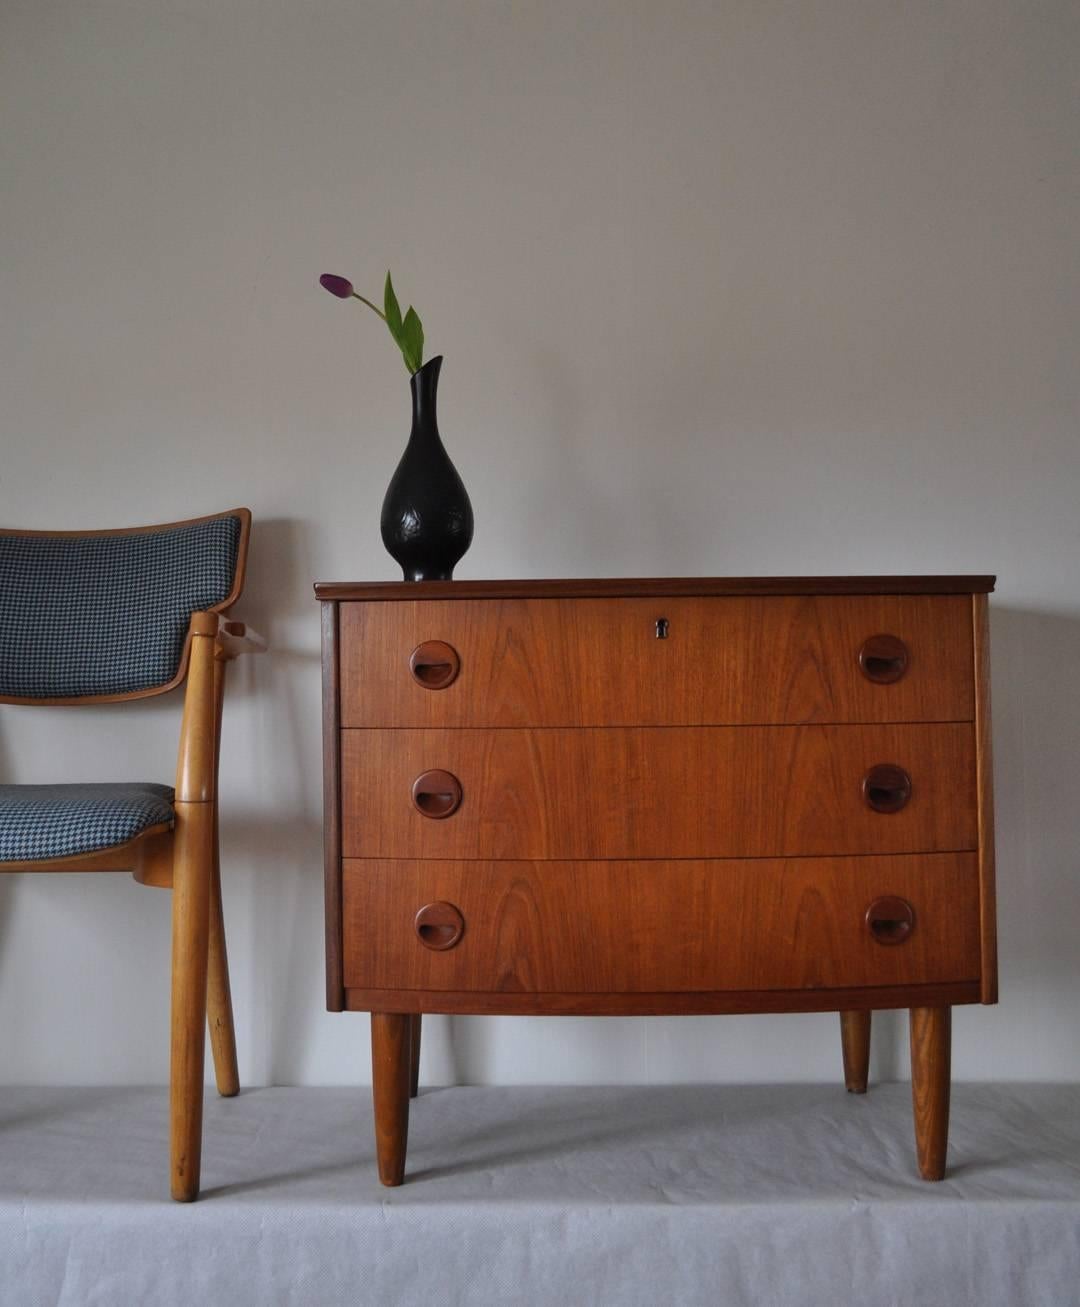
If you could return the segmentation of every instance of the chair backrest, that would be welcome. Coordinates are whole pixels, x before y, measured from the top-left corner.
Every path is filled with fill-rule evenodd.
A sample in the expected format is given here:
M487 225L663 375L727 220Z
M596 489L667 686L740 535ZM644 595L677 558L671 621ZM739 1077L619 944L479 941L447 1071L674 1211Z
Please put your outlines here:
M189 622L193 611L227 611L242 589L251 514L243 508L210 517L125 531L70 532L0 531L0 701L26 703L98 702L164 693L183 679L187 668Z

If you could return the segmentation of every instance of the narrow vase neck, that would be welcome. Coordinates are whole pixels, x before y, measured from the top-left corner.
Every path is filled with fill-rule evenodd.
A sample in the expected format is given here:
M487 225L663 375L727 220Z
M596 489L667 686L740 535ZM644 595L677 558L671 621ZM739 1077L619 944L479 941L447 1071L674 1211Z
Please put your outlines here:
M421 433L438 435L436 408L437 387L443 356L436 356L423 365L410 379L413 410L413 421L412 430L413 436Z

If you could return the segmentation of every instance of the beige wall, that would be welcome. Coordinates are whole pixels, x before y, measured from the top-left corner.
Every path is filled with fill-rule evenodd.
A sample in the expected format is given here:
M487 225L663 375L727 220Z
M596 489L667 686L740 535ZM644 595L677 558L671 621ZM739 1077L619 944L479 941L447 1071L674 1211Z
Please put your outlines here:
M5 0L0 7L0 370L0 522L29 526L91 527L174 518L249 503L257 518L245 611L272 639L274 655L235 676L226 724L224 856L243 1076L247 1082L340 1082L367 1078L366 1020L322 1012L318 627L312 580L393 577L377 533L381 496L407 433L407 376L378 322L318 290L320 272L341 272L376 294L388 263L445 359L440 424L472 494L478 531L460 576L997 571L994 621L1003 1003L957 1014L955 1072L961 1078L1080 1077L1080 886L1080 439L1078 435L1079 7L1070 0L622 0L430 0ZM0 882L0 1080L161 1082L166 1075L168 900L126 879L24 878ZM433 1080L838 1079L835 1016L713 1019L431 1021L424 1071ZM178 704L169 699L124 711L0 710L0 779L172 777ZM880 1020L876 1074L906 1071L901 1023Z

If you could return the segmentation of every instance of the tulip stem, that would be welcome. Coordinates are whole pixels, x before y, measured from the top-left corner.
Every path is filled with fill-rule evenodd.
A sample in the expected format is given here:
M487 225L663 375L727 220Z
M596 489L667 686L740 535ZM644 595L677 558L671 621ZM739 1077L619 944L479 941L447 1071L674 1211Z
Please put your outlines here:
M374 312L385 322L386 320L385 314L377 308L374 304L358 293L353 291L353 296L369 307Z

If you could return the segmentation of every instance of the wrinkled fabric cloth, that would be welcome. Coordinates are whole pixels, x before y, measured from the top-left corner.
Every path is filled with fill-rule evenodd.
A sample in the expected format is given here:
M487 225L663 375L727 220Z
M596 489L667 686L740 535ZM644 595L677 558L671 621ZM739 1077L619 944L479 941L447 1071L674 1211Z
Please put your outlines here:
M406 1185L391 1191L377 1184L369 1089L262 1089L225 1101L207 1089L202 1200L183 1207L167 1199L167 1092L162 1089L0 1089L0 1303L5 1307L324 1305L505 1307L509 1304L766 1307L905 1307L1063 1307L1080 1302L1080 1086L954 1086L948 1179L926 1185L915 1174L909 1086L887 1083L858 1098L835 1086L460 1088L424 1091L412 1106Z

